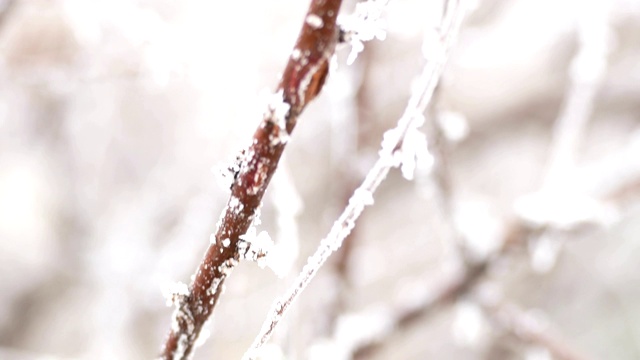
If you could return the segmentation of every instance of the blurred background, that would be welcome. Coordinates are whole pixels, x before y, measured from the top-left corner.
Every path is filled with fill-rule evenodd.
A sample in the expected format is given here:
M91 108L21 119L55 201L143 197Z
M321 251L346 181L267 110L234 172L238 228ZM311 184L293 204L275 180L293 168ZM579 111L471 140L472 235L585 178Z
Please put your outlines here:
M265 357L280 359L640 359L640 3L633 0L468 0L470 9L429 112L424 130L433 156L420 164L412 182L393 170L343 248L319 273L277 332ZM172 309L166 306L163 290L176 280L188 283L205 250L228 196L217 175L249 141L287 60L309 1L95 0L0 0L0 359L142 359L156 357L170 325ZM428 39L442 16L443 1L401 0L389 2L382 17L387 39L370 41L353 65L345 65L350 46L342 46L327 86L301 117L263 204L261 229L270 233L282 258L277 275L250 262L240 263L226 283L226 290L205 332L210 335L193 359L238 359L250 345L276 296L283 294L375 160L383 134L402 114L415 78L430 55ZM353 13L356 1L346 1L343 14Z

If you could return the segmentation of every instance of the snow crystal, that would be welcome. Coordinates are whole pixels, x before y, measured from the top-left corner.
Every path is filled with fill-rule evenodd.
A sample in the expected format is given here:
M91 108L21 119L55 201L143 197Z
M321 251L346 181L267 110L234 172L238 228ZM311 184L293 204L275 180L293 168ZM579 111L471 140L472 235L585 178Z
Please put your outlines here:
M189 294L189 290L187 285L181 282L174 282L172 283L165 284L162 288L163 297L165 297L167 306L178 305L181 300L182 299Z
M301 57L301 53L300 49L296 48L292 51L291 56L291 58L294 60L299 60Z
M290 109L290 104L284 101L284 92L285 91L281 90L270 96L268 103L268 112L267 117L276 124L284 135L288 135L286 128L286 117Z
M229 247L230 245L230 240L231 239L227 238L223 240L222 241L222 246L225 247Z
M317 29L321 28L324 24L322 18L319 16L315 14L309 14L306 18L306 23L313 28Z
M374 204L374 199L372 194L369 190L361 188L357 188L359 189L356 189L350 201L355 201L366 206L369 206Z
M381 148L379 154L380 159L388 163L395 167L399 166L401 163L400 153L395 150L402 136L398 128L394 128L386 131L383 135L383 140L381 144Z
M234 173L231 166L230 167L225 164L217 164L212 170L214 174L216 182L217 182L221 189L228 193L233 185L234 177Z
M239 244L239 250L242 244L241 258L246 260L257 261L259 266L263 269L267 264L267 255L274 245L269 235L266 231L262 231L256 234L256 228L251 226L247 232L239 237L241 241Z
M345 33L345 40L353 47L347 59L347 64L352 65L358 55L364 48L363 42L375 39L382 40L386 39L386 24L381 18L383 12L389 0L368 0L370 1L358 3L355 10L354 14L347 16L341 16L339 20L340 25Z
M407 131L401 145L401 170L403 177L408 180L413 180L415 171L418 168L428 171L433 165L435 161L429 150L426 135L413 126L411 126Z
M229 210L237 214L241 212L244 208L244 204L242 204L238 198L234 196L232 196L229 201L228 204Z

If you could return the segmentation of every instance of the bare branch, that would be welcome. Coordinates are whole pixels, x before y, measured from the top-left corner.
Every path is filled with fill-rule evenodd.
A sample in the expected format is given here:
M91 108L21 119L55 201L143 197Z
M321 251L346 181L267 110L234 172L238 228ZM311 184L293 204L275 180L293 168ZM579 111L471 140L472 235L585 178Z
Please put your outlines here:
M211 314L221 294L224 280L242 257L240 236L245 234L255 218L265 191L273 175L286 144L288 136L295 127L298 117L308 103L320 92L328 72L329 60L334 52L338 34L336 21L342 0L313 0L311 4L295 46L276 92L276 100L270 106L254 135L252 145L240 156L231 190L232 194L218 224L217 230L189 288L189 292L178 299L171 330L161 355L161 359L187 359L193 351L194 344L204 324Z

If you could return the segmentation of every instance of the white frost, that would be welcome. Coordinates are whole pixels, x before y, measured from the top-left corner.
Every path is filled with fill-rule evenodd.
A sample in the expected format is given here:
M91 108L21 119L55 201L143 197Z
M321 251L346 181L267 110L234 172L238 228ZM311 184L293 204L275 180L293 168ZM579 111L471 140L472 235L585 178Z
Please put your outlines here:
M385 21L381 19L383 13L389 1L387 0L370 0L365 2L361 2L357 4L354 14L347 16L341 16L339 19L340 26L345 32L345 40L351 45L352 50L347 59L347 64L353 64L359 54L364 48L363 42L375 39L382 40L386 39L386 25Z
M413 180L416 169L424 170L423 173L427 173L432 167L435 161L434 157L429 150L426 135L417 128L425 120L414 122L405 135L401 147L401 171L406 180ZM421 114L415 116L418 116L425 118Z
M310 26L316 29L323 27L324 23L321 17L315 14L309 14L306 18L306 23Z
M266 231L261 231L260 233L256 233L256 229L252 226L245 234L239 237L241 241L238 248L242 250L240 254L242 259L256 261L260 267L264 268L267 264L267 255L273 246L273 242Z
M168 283L163 286L161 290L163 294L163 297L165 297L167 306L177 305L181 299L189 294L188 285L184 283L180 282L175 282L171 283Z
M286 118L291 106L284 99L284 94L283 90L281 90L267 97L267 112L265 117L274 123L279 129L277 136L270 139L273 146L279 143L286 143L289 139L289 135L286 129ZM295 49L291 55L294 56L297 50L298 57L300 50Z

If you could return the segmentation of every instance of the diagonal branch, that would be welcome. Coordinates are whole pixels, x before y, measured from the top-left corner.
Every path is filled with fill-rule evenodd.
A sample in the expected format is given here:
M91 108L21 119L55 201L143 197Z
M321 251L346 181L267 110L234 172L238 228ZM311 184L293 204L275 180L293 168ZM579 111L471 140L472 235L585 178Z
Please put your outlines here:
M231 188L231 196L218 224L217 229L187 292L177 297L172 326L161 355L161 359L187 359L193 351L194 344L204 324L212 313L222 291L222 284L235 265L247 255L246 243L239 238L246 233L255 218L265 191L276 169L290 133L295 127L298 117L308 103L320 92L328 72L329 60L333 54L338 37L337 16L342 0L312 0L306 18L275 95L259 126L254 134L251 146L243 152L234 168L234 182Z

